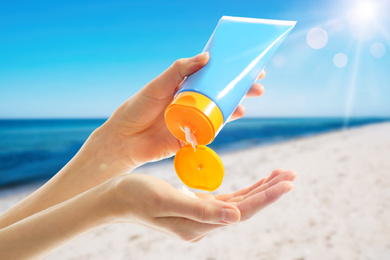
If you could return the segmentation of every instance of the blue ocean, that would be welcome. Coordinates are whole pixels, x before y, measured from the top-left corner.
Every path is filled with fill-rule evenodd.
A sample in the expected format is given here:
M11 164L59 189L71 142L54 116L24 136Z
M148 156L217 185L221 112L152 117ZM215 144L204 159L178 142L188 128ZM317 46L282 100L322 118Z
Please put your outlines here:
M0 120L0 188L44 179L48 179L61 169L76 153L91 133L95 129L104 123L105 119L50 119L30 120ZM219 134L210 147L220 153L228 150L241 149L251 146L264 145L300 137L308 136L344 128L344 118L257 118L255 119L241 119L227 124ZM369 124L390 121L390 118L355 118L348 121L348 127L354 127Z

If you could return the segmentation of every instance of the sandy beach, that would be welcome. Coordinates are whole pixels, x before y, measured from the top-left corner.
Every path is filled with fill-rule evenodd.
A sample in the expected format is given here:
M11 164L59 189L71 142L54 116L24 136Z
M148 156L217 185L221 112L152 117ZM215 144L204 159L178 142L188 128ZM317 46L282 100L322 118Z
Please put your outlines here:
M281 199L249 220L217 231L197 243L189 243L146 228L130 224L116 224L94 230L75 239L45 258L49 260L74 259L200 259L208 260L217 259L306 259L390 259L390 123L382 123L343 131L324 134L261 147L256 147L219 154L225 165L225 177L222 185L215 194L229 193L247 186L266 176L275 168L293 169L299 173L299 177L295 182L295 188ZM141 167L135 172L153 175L163 179L179 189L182 185L175 173L172 161ZM1 191L0 208L2 212L33 191L40 184L33 184L10 191Z

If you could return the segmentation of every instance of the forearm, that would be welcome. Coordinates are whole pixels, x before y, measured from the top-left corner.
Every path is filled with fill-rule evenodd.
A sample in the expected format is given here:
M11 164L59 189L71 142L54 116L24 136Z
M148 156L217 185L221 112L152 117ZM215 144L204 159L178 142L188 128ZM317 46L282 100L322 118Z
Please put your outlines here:
M108 223L113 220L115 212L115 193L110 189L111 183L108 182L65 202L45 210L0 230L0 259L22 259L41 258L69 240L89 230Z
M81 149L68 164L49 181L36 191L1 215L0 216L0 229L17 222L36 213L65 201L105 182L115 176L130 172L134 167L122 161L112 150L121 144L115 144L115 137L109 138L107 132L109 128L99 128L91 135Z

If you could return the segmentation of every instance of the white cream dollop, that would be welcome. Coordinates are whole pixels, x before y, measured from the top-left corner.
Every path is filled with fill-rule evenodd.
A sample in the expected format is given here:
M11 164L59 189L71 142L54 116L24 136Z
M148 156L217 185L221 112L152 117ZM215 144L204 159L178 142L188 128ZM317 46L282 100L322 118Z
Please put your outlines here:
M180 193L181 191L182 193L194 198L199 198L194 194L196 193L191 192L188 188L183 185L181 189L179 189Z
M192 130L188 127L186 126L184 127L185 135L187 143L190 143L194 150L195 151L196 151L195 146L198 144L195 136L191 131Z

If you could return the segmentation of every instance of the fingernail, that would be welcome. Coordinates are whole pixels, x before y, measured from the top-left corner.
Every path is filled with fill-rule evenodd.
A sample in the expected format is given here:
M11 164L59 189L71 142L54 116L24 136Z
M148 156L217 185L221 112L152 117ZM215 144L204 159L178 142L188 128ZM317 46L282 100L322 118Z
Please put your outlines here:
M203 52L205 53L201 53L195 56L194 59L195 62L198 62L204 59L208 56L208 52Z
M221 221L225 223L235 223L239 221L239 219L237 217L237 212L235 210L226 208L224 209L222 209L221 216Z

